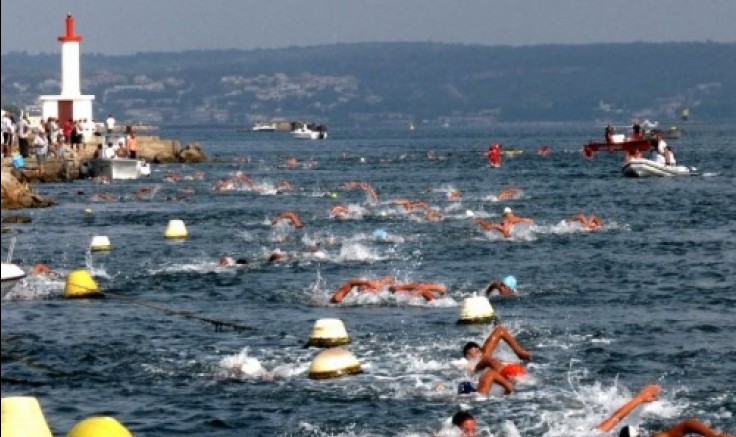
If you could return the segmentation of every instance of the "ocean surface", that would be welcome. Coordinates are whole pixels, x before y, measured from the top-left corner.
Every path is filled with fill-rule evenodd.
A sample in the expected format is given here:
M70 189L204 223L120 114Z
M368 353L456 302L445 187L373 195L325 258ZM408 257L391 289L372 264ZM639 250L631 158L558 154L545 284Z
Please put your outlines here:
M699 169L693 177L638 179L621 177L622 155L603 153L588 161L580 155L581 145L604 131L596 126L527 124L481 129L420 127L409 129L332 128L326 141L295 140L282 133L255 133L234 129L175 128L157 131L160 137L200 143L211 162L195 165L155 165L150 178L103 185L90 180L34 186L36 192L60 202L55 208L20 211L34 219L31 224L17 225L13 261L28 270L36 263L47 263L59 276L28 279L2 301L2 396L37 396L54 435L63 436L78 421L94 415L114 416L137 436L411 436L452 435L447 422L460 407L477 417L480 436L517 437L596 436L595 426L646 384L662 385L661 399L637 410L627 421L652 432L693 416L724 432L735 432L736 390L736 126L686 124L683 138L671 141L679 163ZM517 297L490 297L500 321L532 355L527 376L510 396L457 395L457 383L467 379L461 350L466 341L483 342L493 325L457 325L463 299L483 292L488 283L509 274L518 278ZM360 361L364 374L321 381L308 379L307 371L319 348L304 348L316 319L341 318L353 342L345 347ZM345 281L357 277L375 278L388 275L403 281L439 282L447 287L447 295L433 301L381 292L376 294L351 293L340 305L328 300ZM130 299L64 300L62 294L68 272L88 269L103 291ZM472 220L499 221L504 206L534 220L533 226L520 226L508 240L481 230ZM484 154L490 141L524 153L504 158L501 169L488 168ZM443 218L434 221L391 204L400 199L425 202ZM592 233L567 220L578 212L602 218L604 227ZM184 242L164 239L164 230L171 219L183 219L189 236ZM305 224L300 230L270 220L284 211L294 211ZM90 240L97 235L108 236L114 248L110 253L89 253ZM215 185L239 173L249 176L255 187L238 184L216 192ZM347 190L343 184L354 180L371 184L379 198L373 203L363 190ZM221 255L248 259L246 268L217 267ZM179 313L252 327L242 332L214 325ZM350 209L345 220L331 218L329 210L338 203ZM496 196L508 187L522 190L515 198L500 202ZM502 346L495 356L508 362L516 359L510 349ZM276 249L287 255L283 263L266 261ZM3 257L7 257L11 234L2 234ZM139 200L134 193L145 186L154 189ZM552 148L548 157L535 153L542 144ZM447 199L454 189L463 193L459 202ZM296 169L286 166L288 157L297 158ZM287 180L293 191L275 188ZM100 192L116 200L100 200Z

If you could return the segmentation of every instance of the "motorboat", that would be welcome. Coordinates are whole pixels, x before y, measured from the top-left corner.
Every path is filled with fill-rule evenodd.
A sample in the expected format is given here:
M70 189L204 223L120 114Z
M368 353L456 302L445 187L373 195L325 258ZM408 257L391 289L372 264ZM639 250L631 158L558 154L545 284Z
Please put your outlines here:
M16 264L3 262L1 266L1 294L3 299L7 293L21 280L26 276L26 273L19 267Z
M652 160L643 158L631 158L622 168L622 175L629 177L655 177L680 176L697 175L696 169L691 167L661 164Z
M257 122L252 126L251 131L256 132L274 132L278 129L277 123L273 122Z
M293 137L299 139L310 139L314 140L319 139L327 139L327 131L326 127L322 125L318 125L311 123L298 122L296 126L291 132Z
M124 180L137 179L142 176L146 176L150 175L150 164L143 160L128 158L98 158L90 161L89 166L90 177L103 177L109 180Z

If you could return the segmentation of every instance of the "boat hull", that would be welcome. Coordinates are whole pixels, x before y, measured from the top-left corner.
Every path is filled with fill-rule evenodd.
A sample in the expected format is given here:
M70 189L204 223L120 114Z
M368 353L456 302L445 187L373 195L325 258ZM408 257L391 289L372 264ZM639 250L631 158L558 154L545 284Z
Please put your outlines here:
M117 158L113 159L95 159L90 162L90 171L92 177L104 177L110 180L124 180L137 179L146 174L145 163L136 159Z
M695 169L683 166L675 166L663 165L651 160L636 158L631 160L622 167L622 175L629 177L660 177L683 176L696 175Z
M26 276L25 272L21 268L14 264L10 263L2 263L1 270L2 277L1 278L1 296L4 297L7 293L11 291L14 286L22 279Z

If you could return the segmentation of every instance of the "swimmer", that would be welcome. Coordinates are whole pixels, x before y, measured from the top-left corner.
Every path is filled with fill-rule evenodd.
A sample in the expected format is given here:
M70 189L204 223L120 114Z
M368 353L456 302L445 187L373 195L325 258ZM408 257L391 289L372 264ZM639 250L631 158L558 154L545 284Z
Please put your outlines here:
M594 215L587 217L582 213L568 219L571 222L575 221L580 222L585 229L590 231L594 231L599 229L603 226L603 222L599 218Z
M510 207L505 207L503 211L503 216L504 220L503 222L504 226L508 225L512 226L521 223L533 224L533 221L531 218L521 217L516 216L513 212Z
M36 266L35 264L30 273L30 275L35 277L42 276L48 277L50 276L54 273L47 265L40 263L36 264Z
M271 254L268 259L268 263L272 263L284 261L286 260L287 256L285 253L278 249L271 253Z
M425 218L428 221L442 220L443 218L442 214L438 212L433 210L429 210L426 214Z
M452 190L447 193L447 200L451 202L460 201L462 198L462 193L458 190Z
M502 191L496 196L499 201L514 199L518 199L520 196L522 192L522 190L517 188L511 188Z
M519 345L515 338L502 326L498 326L492 332L481 347L476 342L468 342L463 348L463 355L469 362L473 373L483 371L476 389L470 382L462 382L458 388L461 394L476 392L485 395L489 394L493 384L497 384L504 388L505 394L513 393L513 380L526 373L517 363L504 363L492 357L494 351L502 339L508 344L519 358L525 361L531 360L531 354Z
M166 176L163 177L163 180L169 182L176 183L180 182L181 178L179 174L175 172L168 172Z
M277 192L281 193L282 192L288 192L293 191L293 187L292 186L287 180L282 180L276 187Z
M395 200L390 203L393 205L402 207L405 211L411 211L413 207L413 203L411 201L404 199L398 199L400 200Z
M392 293L399 293L408 292L414 295L418 295L422 297L427 301L431 301L435 299L434 293L441 295L446 293L446 288L444 285L435 283L405 283L403 284L395 284L390 286L389 289Z
M120 199L108 193L96 193L96 194L92 196L91 200L94 201L105 201L110 202L117 201Z
M147 198L152 198L155 193L156 189L155 187L142 187L136 191L135 195L138 200L143 200Z
M293 157L290 157L286 159L285 166L290 169L295 169L298 167L298 163L297 159Z
M477 422L473 415L472 415L466 411L461 410L454 414L452 418L452 424L458 428L462 434L463 437L474 437L476 433Z
M303 226L302 222L296 214L290 211L288 211L283 213L272 219L271 223L274 225L283 220L289 221L292 226L296 229L301 229Z
M333 303L340 303L355 287L360 292L377 292L386 286L395 283L395 278L388 276L375 280L370 280L359 278L350 280L343 284L331 298L330 301Z
M346 207L338 204L338 205L333 206L330 210L330 216L337 219L343 219L347 218L349 211L350 210Z
M503 220L502 224L493 224L477 218L474 223L479 225L485 231L496 231L502 234L507 239L511 237L511 231L516 224L523 223L533 224L533 220L529 218L515 216L510 207L505 207L503 213Z
M597 430L601 432L609 432L635 409L645 403L652 402L658 399L661 389L658 385L649 385L645 387L635 396L618 409L598 426ZM689 419L681 422L674 426L663 431L652 434L650 437L682 437L689 433L693 433L707 437L734 437L726 433L718 433L696 419ZM631 426L625 426L620 430L619 437L636 437L639 435L635 427Z
M541 156L546 156L550 154L551 153L551 149L548 146L544 145L539 148L537 153Z
M512 276L505 276L502 281L497 281L491 282L488 286L486 290L486 295L490 296L492 292L497 290L501 296L511 296L515 295L516 278Z

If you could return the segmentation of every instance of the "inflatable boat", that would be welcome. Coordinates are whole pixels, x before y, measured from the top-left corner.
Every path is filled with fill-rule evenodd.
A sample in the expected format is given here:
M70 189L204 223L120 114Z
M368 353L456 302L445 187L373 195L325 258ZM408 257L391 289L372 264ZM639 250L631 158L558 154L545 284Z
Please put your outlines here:
M689 176L697 174L696 169L692 167L667 165L661 164L651 160L642 158L633 158L622 167L622 175L629 177L652 177L675 176Z

